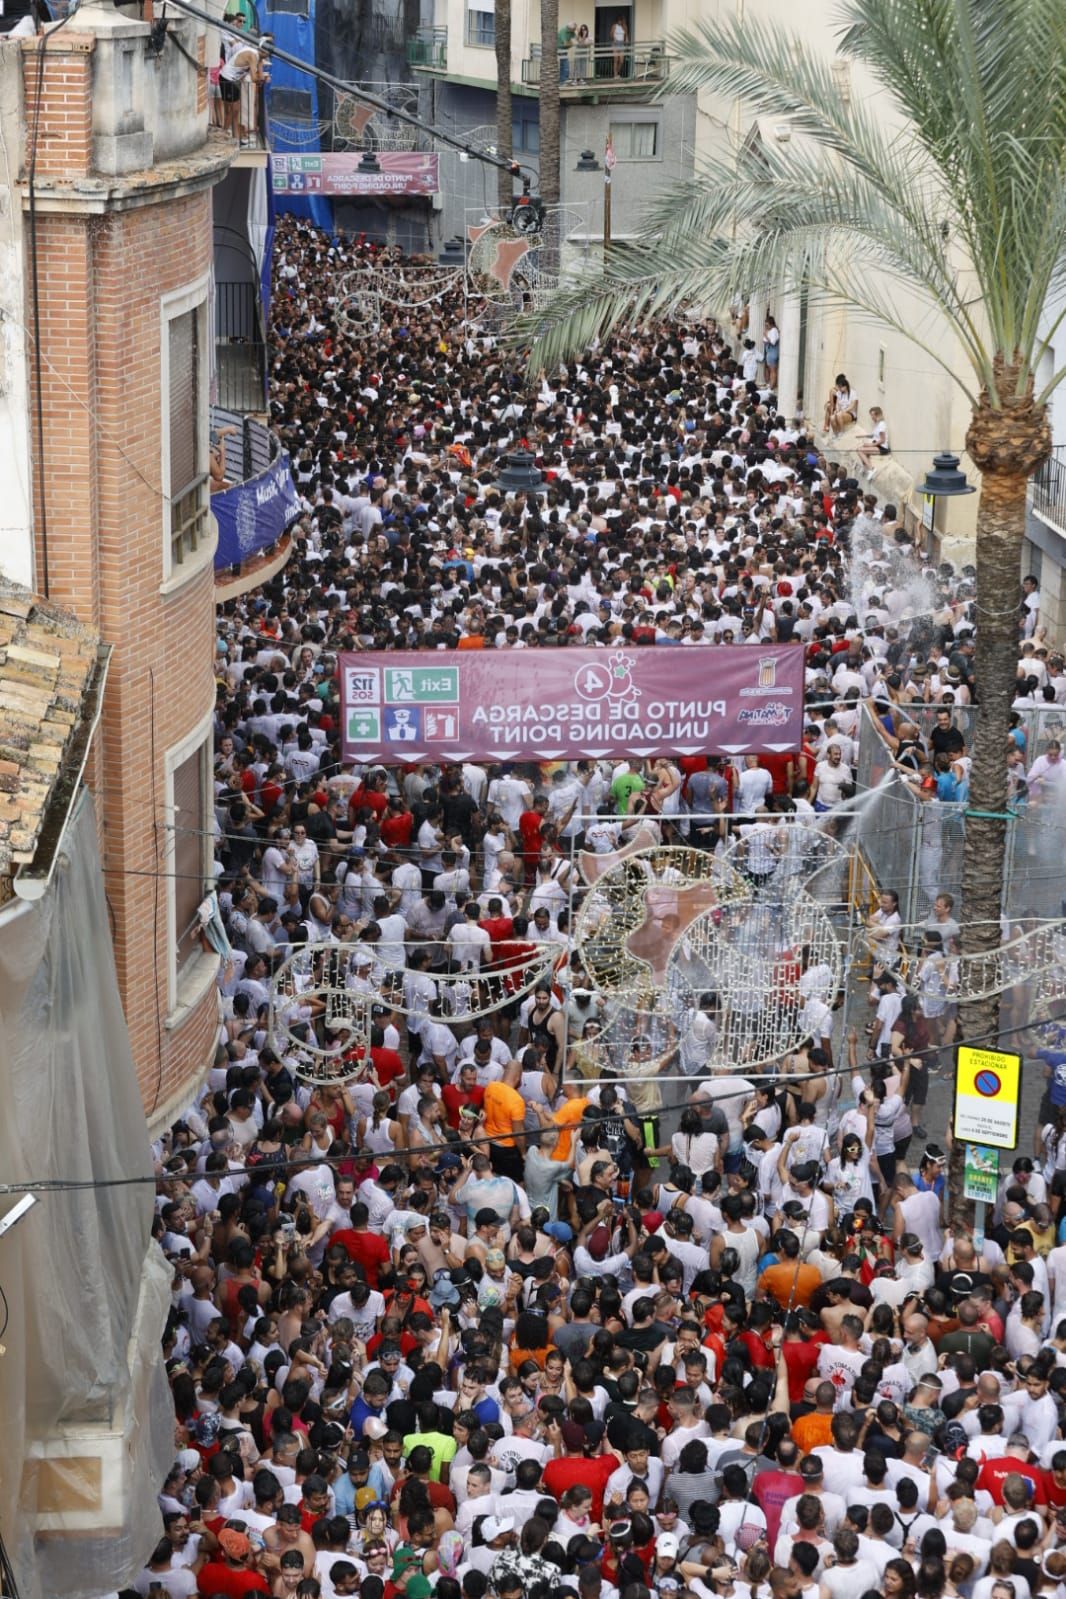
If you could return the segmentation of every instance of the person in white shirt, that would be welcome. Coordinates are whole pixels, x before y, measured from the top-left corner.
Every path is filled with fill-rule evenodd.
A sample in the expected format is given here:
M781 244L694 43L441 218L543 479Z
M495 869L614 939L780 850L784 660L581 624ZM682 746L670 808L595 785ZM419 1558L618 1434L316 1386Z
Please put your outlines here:
M816 812L823 814L839 806L845 798L845 789L851 786L853 781L852 769L843 760L839 745L832 745L827 749L824 759L818 761L815 768L811 797Z
M734 808L737 814L753 815L763 807L772 789L772 775L759 765L758 756L745 756L737 787L737 795Z
M447 941L452 960L463 971L477 970L491 961L491 939L489 933L477 924L481 909L476 901L470 901L464 907L463 915L464 919L453 926L448 934Z
M867 937L876 960L889 967L895 966L899 958L902 922L899 912L899 895L891 889L880 892L878 910L872 914L867 923Z
M503 775L489 782L488 793L489 804L496 807L499 811L507 828L513 833L517 831L522 811L532 804L532 791L528 783L512 775Z

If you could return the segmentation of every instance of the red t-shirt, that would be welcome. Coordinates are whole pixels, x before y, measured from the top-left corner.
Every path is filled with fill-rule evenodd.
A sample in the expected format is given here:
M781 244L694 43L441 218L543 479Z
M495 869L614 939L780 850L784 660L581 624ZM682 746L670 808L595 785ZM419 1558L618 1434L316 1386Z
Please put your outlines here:
M381 1088L388 1088L392 1094L390 1086L395 1079L404 1075L405 1069L402 1058L396 1050L383 1046L371 1046L370 1054Z
M329 1242L342 1244L351 1260L362 1267L367 1283L373 1288L377 1288L378 1268L389 1263L390 1253L387 1241L379 1234L357 1231L348 1227L334 1231Z
M413 813L406 811L394 816L385 816L380 823L380 836L384 844L390 849L405 849L410 846L413 833Z
M265 780L260 790L259 804L266 814L270 815L281 801L284 795L284 788L275 778Z
M1047 1470L1042 1473L1043 1485L1043 1501L1040 1500L1040 1495L1036 1496L1038 1502L1045 1502L1056 1508L1066 1505L1066 1486L1060 1487L1055 1481L1053 1471Z
M747 1350L753 1366L759 1369L772 1369L776 1363L773 1352L758 1334L749 1330L742 1330L739 1335L739 1341L743 1342Z
M226 1599L243 1599L244 1595L252 1593L270 1594L270 1589L263 1576L256 1571L236 1569L221 1561L212 1561L204 1565L200 1571L197 1584L199 1593L206 1596L224 1595Z
M795 758L791 753L764 755L759 757L759 767L770 773L772 780L772 792L779 795L787 793L787 780L788 768Z
M515 940L502 942L493 946L493 966L505 970L521 967L535 954L539 946L528 942ZM505 987L512 989L520 984L520 974L512 978L505 978Z
M497 917L488 917L480 919L478 925L489 934L493 946L511 937L513 930L513 919L507 915ZM495 949L493 953L495 959Z
M1028 1479L1034 1485L1034 1503L1046 1503L1045 1476L1051 1475L1010 1454L983 1460L976 1481L976 1488L988 1491L998 1506L1003 1504L1003 1483L1008 1475L1016 1473Z
M441 1096L445 1108L448 1124L458 1131L460 1124L460 1111L463 1106L471 1105L479 1109L483 1105L485 1091L483 1087L477 1086L465 1093L457 1084L448 1084L442 1089Z
M767 1521L767 1542L772 1550L779 1532L781 1511L788 1498L804 1493L804 1480L798 1472L773 1470L756 1474L752 1484L752 1496L763 1511Z
M387 809L388 803L387 795L379 790L368 790L362 784L352 793L349 803L349 814L353 818L361 807L367 807L371 809L376 819L380 820Z
M799 1342L787 1340L781 1344L781 1354L787 1370L789 1397L790 1403L797 1404L802 1400L805 1382L816 1373L821 1341Z
M418 1340L415 1335L405 1330L400 1335L399 1339L389 1339L393 1343L398 1342L402 1355L405 1359L418 1345ZM385 1340L384 1334L378 1332L366 1344L368 1362L372 1361L376 1356L378 1349Z
M541 830L544 818L536 810L529 810L522 813L519 820L519 831L522 842L522 852L524 857L536 859L539 854Z
M588 1458L577 1456L552 1459L544 1468L543 1481L547 1493L558 1501L566 1490L577 1485L587 1487L592 1494L592 1519L597 1522L602 1515L604 1490L610 1477L618 1467L617 1457L612 1454Z

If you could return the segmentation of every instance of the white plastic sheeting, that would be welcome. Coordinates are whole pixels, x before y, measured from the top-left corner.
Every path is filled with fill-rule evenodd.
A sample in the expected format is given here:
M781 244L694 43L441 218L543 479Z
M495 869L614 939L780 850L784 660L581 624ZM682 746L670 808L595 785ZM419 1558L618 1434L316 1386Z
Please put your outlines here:
M0 1412L4 1419L4 1447L0 1470L0 1525L22 1599L88 1599L124 1586L141 1567L161 1531L155 1495L173 1456L173 1414L161 1358L160 1339L169 1301L170 1270L149 1235L154 1191L147 1185L52 1190L0 1240L0 1282L11 1310L0 1361ZM151 1173L147 1131L116 978L91 799L83 791L61 844L61 858L44 898L29 905L14 900L0 910L0 1183L64 1179L84 1182ZM0 1195L1 1216L15 1201Z

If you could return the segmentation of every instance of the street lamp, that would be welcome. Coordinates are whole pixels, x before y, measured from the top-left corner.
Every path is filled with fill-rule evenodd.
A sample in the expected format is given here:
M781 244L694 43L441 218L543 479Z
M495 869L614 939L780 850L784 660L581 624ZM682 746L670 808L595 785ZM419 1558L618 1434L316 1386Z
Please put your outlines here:
M534 494L543 491L543 475L537 467L532 453L523 449L516 449L501 457L500 468L497 474L497 484L501 490L515 494L523 493Z
M927 552L932 555L932 539L935 532L936 499L960 497L975 493L976 487L968 483L965 475L959 468L959 457L946 452L934 455L933 466L927 471L925 479L918 487L918 491L928 500L932 501L928 524L923 521L929 535Z
M612 207L612 171L614 163L613 148L609 138L603 169L604 174L603 227L603 247L605 254L611 245ZM592 150L583 150L580 155L575 170L581 173L601 172L601 166Z

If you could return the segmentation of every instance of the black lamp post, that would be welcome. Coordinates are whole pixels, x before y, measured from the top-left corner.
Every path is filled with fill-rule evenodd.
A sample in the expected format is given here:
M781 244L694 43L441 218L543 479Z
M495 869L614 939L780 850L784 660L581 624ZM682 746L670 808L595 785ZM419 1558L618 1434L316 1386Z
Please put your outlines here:
M612 196L611 167L602 168L593 151L585 150L580 153L575 170L581 173L597 173L604 169L603 249L605 253L609 249L611 242L612 217L611 206Z
M543 475L537 467L532 453L523 449L516 449L501 458L500 469L497 474L497 484L501 490L515 494L523 493L535 494L543 491Z
M918 487L918 492L933 502L929 525L927 545L931 545L935 527L936 499L960 497L975 493L976 487L968 483L965 475L959 468L959 456L944 452L934 456L933 465L927 472L925 480ZM933 552L929 547L928 552L931 556Z

